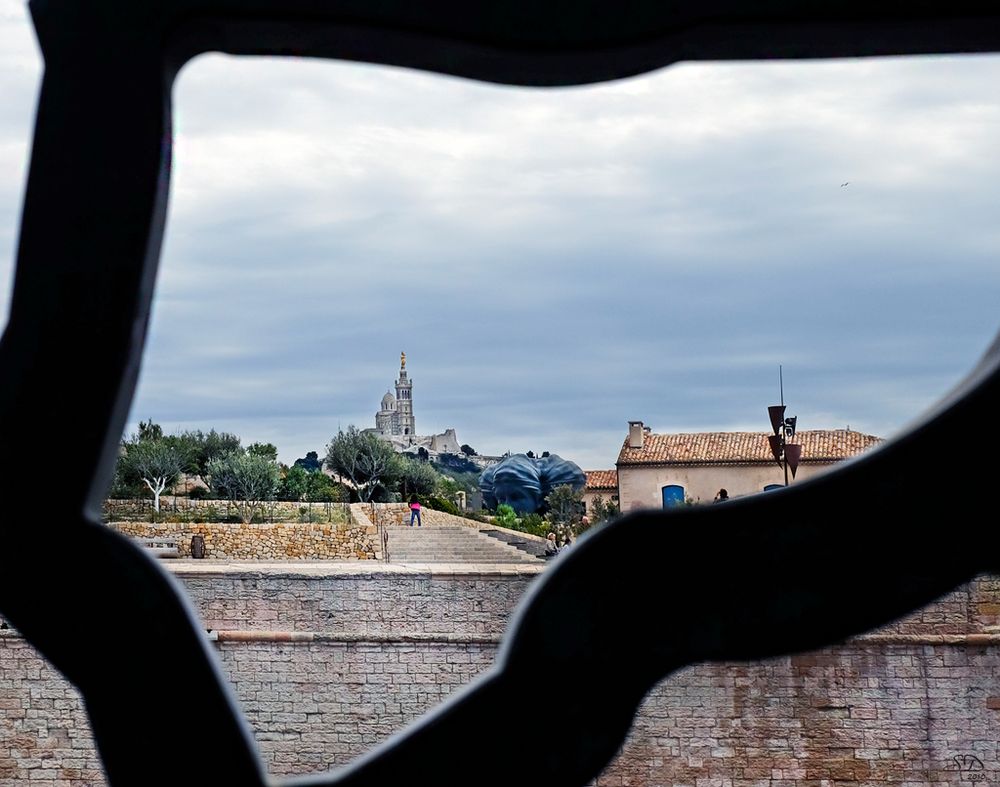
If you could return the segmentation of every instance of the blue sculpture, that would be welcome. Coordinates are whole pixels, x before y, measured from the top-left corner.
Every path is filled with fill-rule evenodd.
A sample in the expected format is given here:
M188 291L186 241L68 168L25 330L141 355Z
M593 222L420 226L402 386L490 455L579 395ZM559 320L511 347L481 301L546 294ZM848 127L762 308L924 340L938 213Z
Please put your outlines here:
M576 491L583 489L586 481L586 474L578 465L557 455L535 458L522 454L516 454L505 458L498 463L488 468L481 474L479 484L485 506L492 510L501 504L508 504L519 514L533 513L544 508L546 498L552 490L561 485L569 485Z

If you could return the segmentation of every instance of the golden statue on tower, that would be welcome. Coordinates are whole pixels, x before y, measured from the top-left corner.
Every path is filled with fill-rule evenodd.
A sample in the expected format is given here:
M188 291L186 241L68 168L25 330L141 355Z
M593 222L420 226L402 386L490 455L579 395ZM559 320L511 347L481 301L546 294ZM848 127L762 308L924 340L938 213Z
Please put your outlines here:
M406 356L405 352L401 352L401 369L405 369L406 361Z

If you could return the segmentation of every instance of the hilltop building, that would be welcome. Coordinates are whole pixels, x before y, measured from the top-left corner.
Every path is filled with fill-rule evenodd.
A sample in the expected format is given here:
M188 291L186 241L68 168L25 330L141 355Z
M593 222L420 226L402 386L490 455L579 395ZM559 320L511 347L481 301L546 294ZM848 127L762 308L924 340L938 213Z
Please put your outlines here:
M395 382L395 395L388 390L382 398L380 408L375 417L375 428L366 430L391 443L397 452L416 455L422 447L432 459L443 453L460 454L461 448L455 430L450 428L439 434L427 435L418 435L416 431L413 403L413 382L409 379L406 367L406 355L404 351L400 357L400 365L399 374Z
M381 408L375 417L375 432L384 437L404 437L416 434L412 400L412 384L408 378L405 351L401 355L399 376L395 382L395 396L389 391L382 397Z

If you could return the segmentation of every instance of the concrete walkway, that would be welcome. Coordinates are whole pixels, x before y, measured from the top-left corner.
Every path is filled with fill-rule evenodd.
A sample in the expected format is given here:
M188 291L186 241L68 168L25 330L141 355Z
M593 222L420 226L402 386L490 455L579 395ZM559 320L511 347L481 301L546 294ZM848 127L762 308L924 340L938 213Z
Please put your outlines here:
M221 561L202 559L170 559L159 561L160 565L170 572L179 576L190 575L259 574L273 576L280 575L317 577L340 576L374 577L392 574L405 575L431 574L444 575L532 575L541 573L548 564L538 561L531 563L386 563L379 561L312 561L300 560L278 561Z

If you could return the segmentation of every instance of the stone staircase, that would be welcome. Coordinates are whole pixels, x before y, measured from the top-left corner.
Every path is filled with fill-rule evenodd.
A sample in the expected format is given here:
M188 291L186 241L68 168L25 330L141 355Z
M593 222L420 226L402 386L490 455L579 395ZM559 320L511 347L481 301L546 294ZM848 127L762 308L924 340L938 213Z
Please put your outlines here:
M542 540L531 539L508 531L492 528L485 528L478 531L482 534L506 544L541 560L548 560L544 553L548 545Z
M481 533L476 529L468 527L443 525L435 526L412 527L404 526L387 526L388 539L388 563L408 563L537 564L543 561L528 553Z

